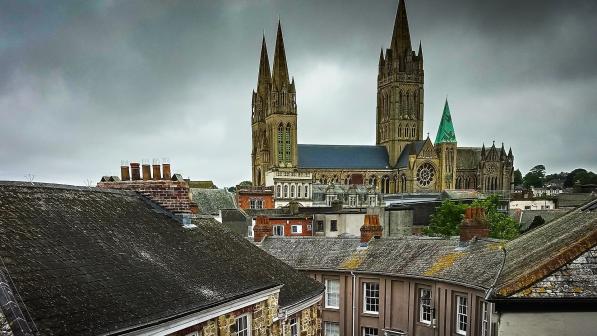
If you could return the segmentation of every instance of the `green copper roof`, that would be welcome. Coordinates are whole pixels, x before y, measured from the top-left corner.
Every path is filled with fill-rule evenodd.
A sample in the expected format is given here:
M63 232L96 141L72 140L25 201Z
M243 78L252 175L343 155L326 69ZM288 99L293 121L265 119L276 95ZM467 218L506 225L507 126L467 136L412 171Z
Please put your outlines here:
M453 125L451 116L450 111L447 100L446 100L441 120L439 126L435 142L435 144L444 143L455 143L457 142Z

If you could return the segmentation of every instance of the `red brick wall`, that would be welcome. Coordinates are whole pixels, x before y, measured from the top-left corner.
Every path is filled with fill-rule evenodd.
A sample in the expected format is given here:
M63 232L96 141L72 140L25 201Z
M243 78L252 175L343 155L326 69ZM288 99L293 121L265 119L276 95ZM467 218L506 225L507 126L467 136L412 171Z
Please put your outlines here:
M270 209L274 209L274 201L273 194L269 194L264 195L263 193L254 193L239 192L237 195L237 201L240 208L245 209L250 209L250 199L261 199L263 202L263 208Z
M149 180L145 181L142 180L138 181L106 182L98 182L97 188L129 190L135 191L147 197L169 211L176 214L189 214L198 212L197 206L190 198L190 192L188 184L183 181L159 180Z
M284 225L284 236L313 236L312 227L312 218L273 218L265 216L257 216L254 231L254 240L259 243L264 237L273 235L273 227L276 225ZM301 233L292 233L292 225L301 225L302 228Z

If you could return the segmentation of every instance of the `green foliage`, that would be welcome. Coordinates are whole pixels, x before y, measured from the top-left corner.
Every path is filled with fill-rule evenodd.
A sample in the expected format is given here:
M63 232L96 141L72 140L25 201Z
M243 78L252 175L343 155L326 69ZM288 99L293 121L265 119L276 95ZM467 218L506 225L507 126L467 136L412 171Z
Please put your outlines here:
M523 184L523 179L522 174L519 169L517 169L514 171L513 178L513 182L515 186L519 186Z
M431 215L430 226L424 230L424 233L428 235L454 236L459 234L459 226L463 218L464 212L467 207L466 205L454 202L450 200L446 200L436 209L435 214Z
M446 200L437 208L435 213L431 217L430 226L423 231L426 235L454 236L459 234L459 227L462 221L465 210L468 206L464 204L456 203L450 200ZM519 235L519 225L510 217L506 214L500 213L498 210L499 199L497 195L493 195L485 199L474 201L469 207L481 207L485 209L486 217L490 226L490 237L501 239L513 239Z
M577 180L575 175L588 172L586 170L581 168L577 168L568 173L564 181L563 187L566 188L572 188Z
M488 220L490 227L490 237L500 239L511 240L519 235L519 226L514 219L507 215L498 211L499 199L498 195L492 195L487 198L482 200L477 200L472 203L470 207L482 207L485 209L486 219Z
M543 165L538 165L534 167L524 176L523 180L523 184L526 188L535 187L542 187L544 183L545 175L545 166Z

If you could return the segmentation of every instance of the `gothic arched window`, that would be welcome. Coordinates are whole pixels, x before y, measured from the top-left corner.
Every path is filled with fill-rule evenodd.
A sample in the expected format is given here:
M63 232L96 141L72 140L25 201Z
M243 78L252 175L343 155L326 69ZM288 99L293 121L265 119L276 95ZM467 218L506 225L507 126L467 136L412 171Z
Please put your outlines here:
M390 191L390 180L389 176L384 176L382 179L382 188L381 192L384 193L389 193Z
M302 186L300 183L297 187L297 198L301 198L302 196Z
M290 198L294 198L295 196L295 185L293 185L295 184L291 185L290 190Z
M288 185L284 185L284 198L288 198Z
M278 185L276 187L276 198L281 198L282 194L281 196L281 187L282 186Z
M401 192L406 192L406 188L407 180L405 175L403 174L401 177Z
M285 161L287 162L291 162L292 158L291 153L291 126L289 122L286 127L285 136L285 156L286 154Z
M309 197L309 186L307 186L309 185L305 186L304 191L304 197L307 198Z
M277 141L277 149L278 161L283 163L284 159L284 132L283 125L279 124L278 128Z

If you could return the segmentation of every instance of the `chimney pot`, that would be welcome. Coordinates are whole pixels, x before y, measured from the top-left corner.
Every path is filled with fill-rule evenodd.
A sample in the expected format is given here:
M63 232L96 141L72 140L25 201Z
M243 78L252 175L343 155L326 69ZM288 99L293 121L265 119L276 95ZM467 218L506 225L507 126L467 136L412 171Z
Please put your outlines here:
M168 163L163 163L162 166L162 179L165 180L170 180L172 176L171 175L170 164Z
M127 165L121 165L121 180L124 181L129 181L130 179L130 173L129 166Z
M133 181L141 180L140 169L140 164L135 162L134 163L130 163L131 171L131 176Z
M151 179L151 169L149 164L143 164L142 166L142 170L143 180L146 181Z
M373 238L381 238L383 231L382 225L381 227L379 220L379 216L374 214L366 214L364 218L364 224L360 229L361 235L360 239L361 243L367 243Z
M153 173L153 180L160 180L161 178L161 166L158 164L154 164L152 165Z

